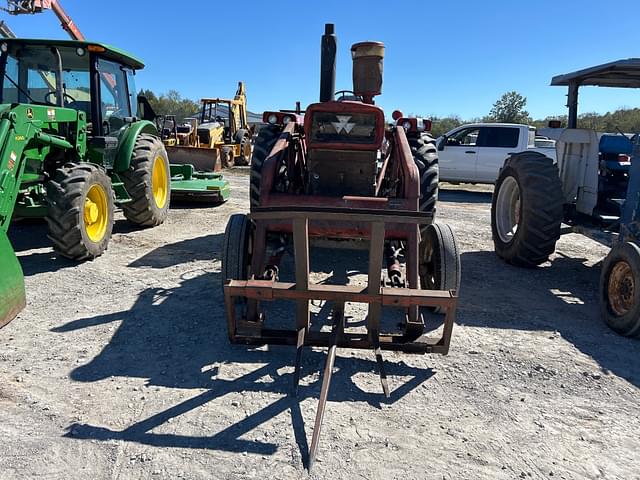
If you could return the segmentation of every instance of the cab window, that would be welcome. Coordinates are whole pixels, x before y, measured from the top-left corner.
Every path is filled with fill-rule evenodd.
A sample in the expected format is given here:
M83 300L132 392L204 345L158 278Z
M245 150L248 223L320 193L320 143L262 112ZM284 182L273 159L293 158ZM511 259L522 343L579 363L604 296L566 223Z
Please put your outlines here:
M127 89L125 73L121 65L104 59L100 59L98 66L100 81L100 103L103 131L104 135L109 135L116 136L118 132L125 124L124 118L131 116L131 107Z

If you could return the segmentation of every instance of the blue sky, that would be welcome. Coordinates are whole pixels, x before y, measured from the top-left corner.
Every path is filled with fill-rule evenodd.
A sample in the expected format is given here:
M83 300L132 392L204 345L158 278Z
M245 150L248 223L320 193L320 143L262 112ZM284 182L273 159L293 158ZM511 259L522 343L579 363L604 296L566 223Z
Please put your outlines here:
M351 88L350 44L364 40L380 40L386 44L385 72L383 94L376 102L389 111L399 107L405 114L438 115L457 114L466 119L486 115L499 95L513 89L528 97L527 110L536 118L566 113L565 88L548 86L552 76L617 59L640 56L639 6L636 0L622 0L605 3L593 0L579 1L418 1L389 2L350 0L335 1L231 2L210 1L188 2L113 0L108 2L60 0L87 38L119 46L143 58L147 67L137 75L138 88L148 88L161 93L173 88L193 100L203 96L232 96L239 79L246 81L250 111L260 112L266 109L292 108L298 99L305 105L318 99L320 38L326 21L335 23L338 37L338 89ZM640 106L640 91L590 88L582 89L580 112L613 110L623 106ZM20 37L68 38L51 11L34 16L10 17L3 11L0 15ZM158 9L164 4L168 11Z

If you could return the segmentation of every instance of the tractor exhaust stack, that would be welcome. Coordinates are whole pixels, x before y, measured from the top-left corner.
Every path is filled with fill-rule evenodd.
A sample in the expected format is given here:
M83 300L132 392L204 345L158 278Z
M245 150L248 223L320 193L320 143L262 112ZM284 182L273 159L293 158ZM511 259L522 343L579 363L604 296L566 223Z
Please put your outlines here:
M334 24L325 24L325 32L322 37L321 46L321 68L320 91L320 102L327 102L334 100L336 71L336 61L337 39L334 28Z

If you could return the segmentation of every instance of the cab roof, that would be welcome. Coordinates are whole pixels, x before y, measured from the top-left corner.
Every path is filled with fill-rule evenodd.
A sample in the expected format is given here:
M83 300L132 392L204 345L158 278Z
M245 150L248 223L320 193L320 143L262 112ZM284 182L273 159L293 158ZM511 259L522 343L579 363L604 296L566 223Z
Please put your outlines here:
M144 63L140 59L125 51L120 49L103 43L90 41L63 40L53 39L27 39L17 38L15 39L2 39L0 43L34 45L47 45L73 47L82 47L87 49L91 46L102 48L105 52L100 52L100 55L108 59L119 62L131 68L138 70L144 68Z

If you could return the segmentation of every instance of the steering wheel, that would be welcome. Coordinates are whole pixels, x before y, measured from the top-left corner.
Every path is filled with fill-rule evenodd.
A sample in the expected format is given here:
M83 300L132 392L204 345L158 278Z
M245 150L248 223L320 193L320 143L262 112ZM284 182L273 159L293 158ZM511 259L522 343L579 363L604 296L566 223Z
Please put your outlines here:
M46 94L45 94L44 98L45 102L53 106L58 106L47 98L51 97L49 96L55 95L58 93L54 91L51 91ZM68 99L71 101L67 101L67 104L72 103L76 101L76 99L71 96L65 92L64 94L63 92L63 97L64 99Z

